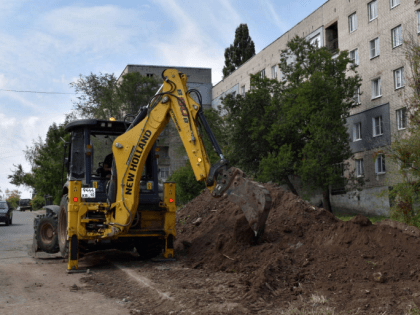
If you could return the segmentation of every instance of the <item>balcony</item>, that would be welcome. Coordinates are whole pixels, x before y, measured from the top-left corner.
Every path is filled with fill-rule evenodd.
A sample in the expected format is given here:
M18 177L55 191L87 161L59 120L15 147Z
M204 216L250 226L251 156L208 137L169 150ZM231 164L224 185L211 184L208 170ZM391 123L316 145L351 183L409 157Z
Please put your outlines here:
M339 48L338 37L338 27L337 22L335 22L327 28L325 30L326 43L325 45L333 54L337 53Z

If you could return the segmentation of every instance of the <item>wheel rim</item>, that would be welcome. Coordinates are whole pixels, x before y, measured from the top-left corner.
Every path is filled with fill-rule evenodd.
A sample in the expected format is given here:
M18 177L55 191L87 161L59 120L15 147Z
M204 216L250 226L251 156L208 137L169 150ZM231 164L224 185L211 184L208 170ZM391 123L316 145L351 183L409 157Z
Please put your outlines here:
M44 224L43 226L42 224L40 231L40 235L41 239L44 244L48 244L52 242L54 237L54 230L52 225L50 224Z

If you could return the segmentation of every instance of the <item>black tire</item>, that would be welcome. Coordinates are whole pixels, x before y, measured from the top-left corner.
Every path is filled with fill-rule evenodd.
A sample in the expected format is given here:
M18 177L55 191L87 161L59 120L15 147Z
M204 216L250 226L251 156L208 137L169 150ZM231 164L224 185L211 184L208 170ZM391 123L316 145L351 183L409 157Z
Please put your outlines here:
M63 195L62 199L61 200L59 213L58 217L58 221L57 232L58 238L59 250L63 258L68 258L69 254L69 243L67 239L67 219L68 195Z
M37 225L35 229L35 232L38 248L47 253L51 253L51 254L59 252L58 240L57 231L57 215L53 214L54 215L49 215L39 218Z
M9 223L11 226L12 224L12 218L10 218Z
M5 225L8 226L9 226L10 222L10 218L7 218L6 222L5 220Z

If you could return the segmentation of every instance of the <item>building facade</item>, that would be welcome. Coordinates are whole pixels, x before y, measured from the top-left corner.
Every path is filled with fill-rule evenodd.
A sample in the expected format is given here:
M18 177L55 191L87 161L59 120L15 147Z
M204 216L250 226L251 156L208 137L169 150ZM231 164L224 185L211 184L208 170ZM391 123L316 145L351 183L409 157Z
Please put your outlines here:
M395 137L400 137L406 130L406 110L404 100L409 92L405 79L410 71L406 62L404 52L405 47L404 40L418 41L420 14L420 1L392 0L329 0L287 32L277 39L223 80L215 85L212 92L212 107L221 106L221 99L229 93L243 94L250 89L250 74L262 73L266 77L281 80L282 75L278 67L281 51L286 48L287 42L297 35L306 38L316 45L329 48L349 51L350 58L358 65L357 70L362 79L361 89L354 95L359 105L353 109L347 123L351 148L354 154L354 159L350 160L350 172L354 171L356 175L364 178L366 182L361 192L337 193L331 196L333 207L371 214L389 214L389 202L386 191L399 179L395 172L396 166L385 160L385 155L381 154L391 143Z
M203 109L211 108L211 95L212 91L211 70L210 68L199 68L177 67L164 66L142 65L127 65L118 80L122 80L122 76L128 73L139 72L142 76L153 77L160 81L162 73L165 69L171 68L175 68L179 71L187 75L187 84L189 89L195 88L202 94ZM160 171L159 175L159 179L164 182L172 173L175 170L185 165L188 158L185 152L177 130L171 120L159 137L157 145L159 158L158 159L158 163ZM192 95L193 99L195 96L193 93Z

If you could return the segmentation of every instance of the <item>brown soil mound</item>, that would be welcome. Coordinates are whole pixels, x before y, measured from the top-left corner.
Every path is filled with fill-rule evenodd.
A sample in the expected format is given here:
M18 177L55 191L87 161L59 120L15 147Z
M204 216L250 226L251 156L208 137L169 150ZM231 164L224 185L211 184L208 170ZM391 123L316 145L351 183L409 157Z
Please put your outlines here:
M215 199L206 191L177 212L177 236L176 247L178 255L184 255L191 267L200 268L239 274L242 282L247 288L246 298L251 302L262 299L271 303L286 303L299 297L310 298L313 294L326 297L335 307L337 311L350 310L373 314L386 312L386 314L404 314L407 309L407 303L415 301L420 290L419 247L419 229L389 222L373 225L366 217L358 216L347 222L340 221L327 211L316 207L274 185L264 185L270 192L273 201L272 208L267 221L265 234L259 245L251 245L253 235L239 207L231 203L225 198Z

